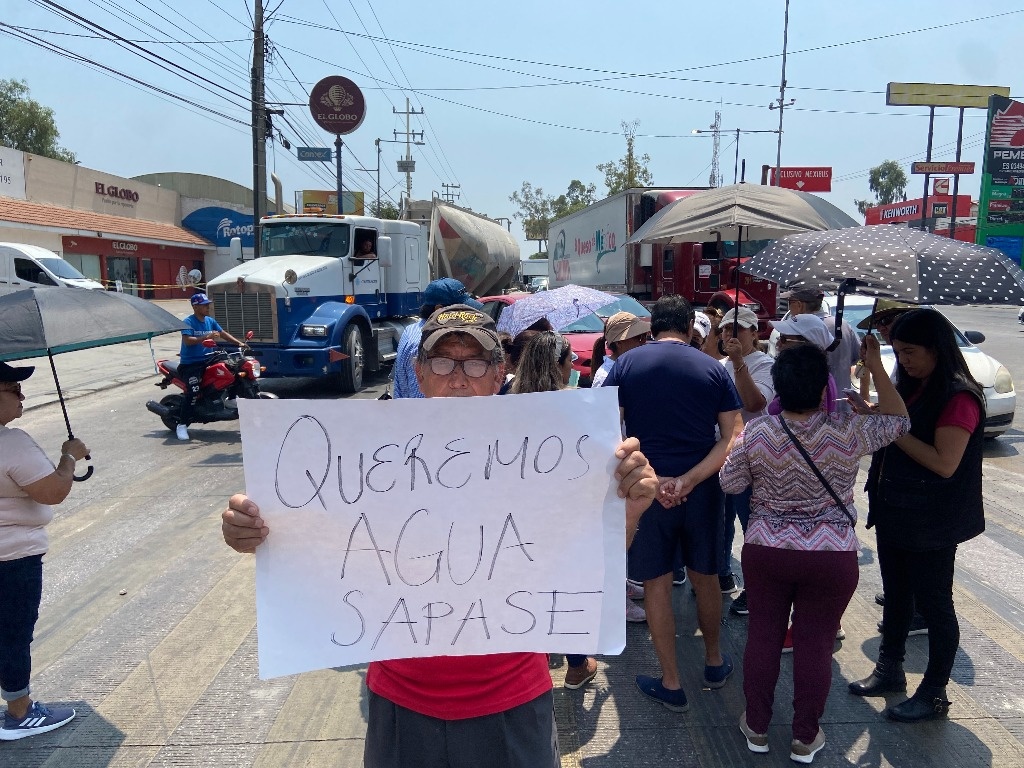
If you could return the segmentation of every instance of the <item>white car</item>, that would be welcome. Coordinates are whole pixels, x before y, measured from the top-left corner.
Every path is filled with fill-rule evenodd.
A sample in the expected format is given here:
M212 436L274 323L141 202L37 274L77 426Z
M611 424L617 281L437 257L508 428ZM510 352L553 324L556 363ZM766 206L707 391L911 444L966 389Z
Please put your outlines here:
M984 335L976 331L962 332L955 328L958 345L973 376L983 386L986 403L985 438L996 438L1011 427L1015 411L1016 399L1012 376L1007 368L974 345L984 342ZM846 295L844 302L844 319L852 329L873 311L874 298L856 295ZM881 349L882 359L886 369L891 375L897 361L890 345L883 345ZM774 355L778 333L773 331L769 344L769 352ZM863 336L866 332L857 330L858 335ZM871 390L872 399L876 399L875 392Z

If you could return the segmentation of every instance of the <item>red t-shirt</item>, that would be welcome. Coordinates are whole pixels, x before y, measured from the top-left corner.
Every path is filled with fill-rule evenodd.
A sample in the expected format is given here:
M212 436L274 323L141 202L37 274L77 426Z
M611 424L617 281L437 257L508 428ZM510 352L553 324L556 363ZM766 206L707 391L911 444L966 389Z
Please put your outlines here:
M936 424L936 428L951 426L958 427L972 434L979 423L981 416L980 405L975 397L968 392L958 392L948 402L940 415Z
M537 698L552 688L546 653L504 653L472 656L443 656L370 662L367 675L367 685L370 690L398 705L424 715L446 720L459 720L503 712Z

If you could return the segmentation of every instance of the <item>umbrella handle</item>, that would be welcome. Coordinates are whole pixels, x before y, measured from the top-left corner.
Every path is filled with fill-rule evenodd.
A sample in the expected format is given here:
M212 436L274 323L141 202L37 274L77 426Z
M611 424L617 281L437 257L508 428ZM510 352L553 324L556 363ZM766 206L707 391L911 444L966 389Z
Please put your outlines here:
M78 482L82 482L88 479L93 475L94 471L94 467L90 464L87 468L85 474L81 476L73 475L73 480ZM91 455L87 455L83 458L88 461L91 461Z

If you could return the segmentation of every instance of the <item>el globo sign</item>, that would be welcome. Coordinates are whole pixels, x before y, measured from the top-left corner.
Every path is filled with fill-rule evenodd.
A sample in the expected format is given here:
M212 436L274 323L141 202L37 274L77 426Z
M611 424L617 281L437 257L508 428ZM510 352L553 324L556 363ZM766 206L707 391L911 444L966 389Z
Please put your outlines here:
M365 102L362 92L354 82L342 76L330 76L321 80L311 89L309 103L311 115L314 121L327 132L342 135L351 133L357 129L365 117Z

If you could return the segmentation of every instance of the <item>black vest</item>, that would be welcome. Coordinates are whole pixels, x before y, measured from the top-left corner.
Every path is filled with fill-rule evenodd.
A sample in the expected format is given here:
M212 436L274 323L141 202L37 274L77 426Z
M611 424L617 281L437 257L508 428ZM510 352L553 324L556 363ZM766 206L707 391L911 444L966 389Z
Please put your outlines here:
M981 401L981 415L978 425L971 436L959 465L951 478L944 478L919 464L894 443L874 453L869 471L866 488L869 499L869 510L866 527L877 526L876 535L879 543L915 550L939 549L958 544L977 536L985 530L982 490L982 470L985 412ZM964 381L956 380L951 383L946 397L938 403L923 403L919 400L908 406L911 422L910 434L930 445L934 445L936 424L946 404L958 392L971 390ZM879 478L900 479L906 489L922 483L931 487L926 504L909 500L902 504L886 498L885 488L879 489Z

